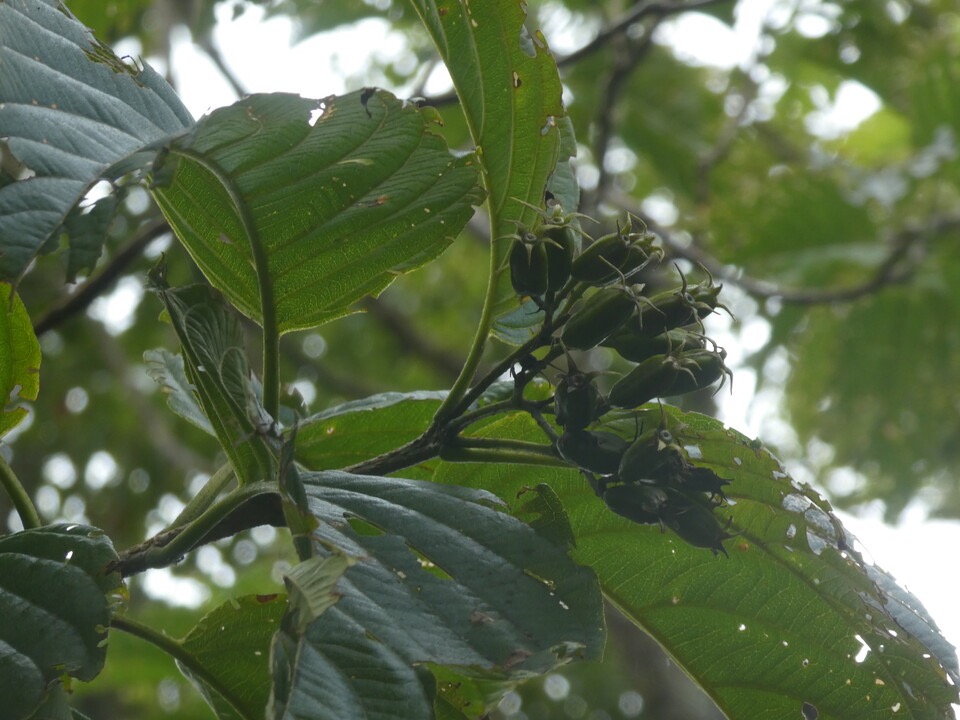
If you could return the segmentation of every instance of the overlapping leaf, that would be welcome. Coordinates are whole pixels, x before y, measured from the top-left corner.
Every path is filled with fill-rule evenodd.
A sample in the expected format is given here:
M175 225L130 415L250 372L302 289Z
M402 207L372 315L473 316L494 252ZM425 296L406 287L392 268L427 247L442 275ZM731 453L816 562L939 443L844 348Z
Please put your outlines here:
M37 254L55 247L55 236L72 209L101 176L121 174L146 163L153 153L138 154L191 125L192 118L165 80L148 66L127 65L101 44L56 0L9 0L0 4L0 137L6 137L7 147L33 175L0 188L0 279L17 279ZM99 247L86 243L68 263L73 270L90 266L99 254Z
M105 642L112 600L109 596L120 584L119 574L105 572L105 566L117 557L108 538L94 528L76 525L62 525L25 531L0 539L0 697L4 698L3 717L18 720L29 717L41 701L49 684L65 674L88 682L102 670L106 652Z
M216 435L212 425L197 401L196 388L187 377L183 357L161 348L145 351L144 356L149 376L161 386L161 391L167 395L167 404L172 411L200 429L212 435Z
M383 290L396 275L414 269L438 255L460 231L481 198L472 156L454 158L433 128L432 115L383 91L365 90L316 102L288 94L254 95L204 117L188 135L175 143L156 171L155 196L169 222L210 281L244 314L281 332L314 326L347 313L355 301Z
M293 634L279 638L273 652L283 656L290 684L283 695L311 705L314 718L395 718L420 717L433 703L411 665L430 663L503 678L545 671L575 656L595 657L602 646L601 605L592 572L570 561L566 548L537 533L533 528L490 506L496 500L488 493L409 480L362 476L330 471L302 475L311 510L321 522L314 535L320 544L362 559L337 584L341 599L312 623L300 639ZM288 700L283 717L306 717Z
M0 404L0 437L21 422L29 411L20 404L20 400L35 400L39 390L39 369L41 358L40 348L32 327L30 318L22 302L8 283L0 283Z
M263 718L270 693L269 651L272 638L277 630L286 607L285 596L275 595L253 595L234 598L206 614L181 642L183 650L191 655L195 666L191 668L180 662L180 669L195 685L221 720L237 718L253 720Z
M560 152L561 134L558 126L565 112L561 98L562 89L556 64L541 33L531 36L525 27L526 5L518 0L491 0L487 2L464 3L453 0L434 2L413 0L413 5L429 31L452 78L483 167L495 242L494 250L499 261L505 259L510 235L517 231L516 221L532 227L537 215L518 201L542 207L546 185L556 166ZM506 274L500 273L497 314L512 312L517 302ZM573 201L575 181L568 173L559 183L565 202ZM507 334L504 338L512 342L515 336ZM572 126L566 126L572 142Z
M874 573L851 548L829 505L809 489L794 484L768 452L712 419L690 414L678 416L686 425L679 434L696 462L733 481L726 491L732 503L717 512L732 519L730 530L737 535L726 542L731 558L716 557L652 526L639 526L611 513L576 472L526 467L515 473L503 467L442 465L434 476L439 481L485 487L511 498L523 483L548 482L562 500L576 538L575 558L596 570L607 598L654 637L697 680L731 718L800 717L804 702L816 708L820 719L912 717L947 718L957 690L947 680L946 668L955 668L956 660L945 641L933 643L936 627L928 622L924 638L911 635L901 610L891 607L887 588L878 588ZM532 440L543 434L528 420L518 415L484 428L488 436ZM649 423L659 422L659 409L650 411ZM624 433L636 427L632 418ZM914 607L913 619L924 616Z
M242 331L237 317L229 311L219 293L206 285L192 285L175 289L158 287L157 291L166 309L183 348L185 377L189 387L194 388L197 400L231 462L241 484L275 478L279 443L272 438L273 422L260 403L245 356ZM192 416L197 408L189 406L189 395L183 379L173 378L178 387L179 408L187 415Z
M296 459L312 470L335 469L372 458L402 445L416 438L428 428L436 411L445 397L446 393L422 391L410 393L386 393L336 406L304 420L298 427L296 446Z

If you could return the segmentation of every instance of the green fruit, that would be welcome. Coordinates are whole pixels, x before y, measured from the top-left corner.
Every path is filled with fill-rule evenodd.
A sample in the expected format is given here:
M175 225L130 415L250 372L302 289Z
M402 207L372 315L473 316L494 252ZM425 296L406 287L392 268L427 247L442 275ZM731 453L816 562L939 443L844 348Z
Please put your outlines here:
M574 230L570 225L563 224L561 225L544 225L541 230L541 236L547 259L547 293L557 293L570 280L574 253L577 242Z
M710 549L715 556L720 552L729 557L721 541L734 536L727 532L714 513L712 507L693 501L680 501L671 496L669 503L661 512L661 518L664 524L676 533L679 537L692 546Z
M593 381L593 374L582 373L578 371L572 371L562 378L557 386L554 397L556 408L556 415L557 423L567 431L582 430L596 419L602 406L601 397Z
M617 232L606 235L595 241L574 260L571 271L573 278L582 282L596 286L605 285L619 278L624 278L636 272L655 258L660 258L663 254L662 250L654 245L655 237L647 232L637 233L632 232L632 221L628 219L626 225Z
M684 492L700 492L707 493L713 498L725 499L723 487L730 484L730 480L719 477L716 473L707 468L688 466L680 475L678 479L678 486L683 488Z
M560 337L566 347L584 350L592 349L614 332L624 326L636 312L641 302L642 285L629 286L617 286L602 288L586 299L566 323Z
M678 358L681 369L666 395L680 395L706 388L722 378L728 375L732 378L732 374L724 361L726 353L722 350L717 351L703 349L682 353Z
M669 482L679 477L685 468L686 461L672 433L664 427L641 434L623 454L618 471L619 480L626 482L641 482L646 481Z
M606 432L592 432L584 430L576 430L563 433L557 443L557 448L562 456L585 470L606 475L615 473L619 467L622 456L628 446L627 441L617 435Z
M676 290L665 291L650 298L650 303L641 308L635 323L631 323L631 329L642 335L653 337L674 329L696 324L701 325L701 319L714 312L717 307L724 307L717 301L721 286L713 285L711 278L689 289L683 276L683 286Z
M660 524L660 512L669 499L665 491L652 485L637 483L608 486L604 491L602 497L608 508L615 513L640 524Z
M510 250L509 258L511 283L515 293L522 297L542 297L548 289L548 265L547 252L544 244L535 234L528 232L522 232L520 236L514 240Z
M645 360L617 382L610 391L607 402L612 406L622 408L635 408L655 398L664 396L673 385L681 368L677 360L669 355L656 355Z

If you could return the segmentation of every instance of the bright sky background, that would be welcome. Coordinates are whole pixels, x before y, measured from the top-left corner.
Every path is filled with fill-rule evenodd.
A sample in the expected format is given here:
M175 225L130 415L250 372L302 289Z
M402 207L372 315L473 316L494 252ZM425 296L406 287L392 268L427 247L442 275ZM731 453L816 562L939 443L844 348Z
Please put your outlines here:
M230 7L221 6L215 40L230 68L250 92L289 91L316 98L346 91L349 80L359 75L371 55L395 57L404 50L402 40L385 21L367 20L350 29L319 35L291 47L296 34L294 25L287 17L263 21L260 9L250 8L235 22ZM839 513L848 529L858 537L875 562L893 575L921 599L953 645L960 645L960 614L956 610L956 599L960 592L960 575L945 571L945 549L960 547L960 523L930 520L919 501L905 512L898 528L880 522L880 507L865 518ZM755 54L757 32L763 22L780 23L783 14L778 0L752 0L742 4L734 30L707 16L692 13L664 24L657 39L674 46L678 55L688 61L727 69L749 63ZM208 57L194 49L185 32L174 38L173 74L178 91L196 117L238 99ZM723 421L748 435L783 441L791 431L776 415L776 396L754 397L751 371L738 371L733 395L724 390ZM808 128L825 137L834 137L854 127L880 107L877 97L868 89L854 82L845 82L834 97L814 97L819 109L808 118ZM769 329L759 320L732 332L722 344L732 353L728 361L735 367L738 357L763 344ZM568 51L588 40L592 29L564 24L560 17L556 33L546 32L556 51ZM830 31L830 18L814 12L800 18L800 30L813 39ZM171 574L157 571L148 578L149 585L156 593L169 594L173 580ZM427 85L428 93L445 90L442 70ZM193 593L188 581L181 581L173 592L182 600ZM780 91L776 78L760 78L767 80L766 90L774 101ZM118 52L139 55L138 47L120 46ZM799 479L805 479L802 468L790 468ZM391 88L402 95L409 88ZM215 566L219 558L207 558Z

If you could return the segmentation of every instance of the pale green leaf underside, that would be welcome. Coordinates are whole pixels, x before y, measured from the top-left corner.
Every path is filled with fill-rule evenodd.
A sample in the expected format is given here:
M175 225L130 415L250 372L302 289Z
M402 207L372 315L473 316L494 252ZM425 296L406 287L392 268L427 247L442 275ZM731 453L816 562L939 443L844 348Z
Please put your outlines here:
M196 389L186 376L183 356L160 348L144 352L147 373L160 387L162 392L167 396L167 404L174 413L210 435L217 435L196 399Z
M198 674L181 664L180 669L198 689L216 713L219 720L263 718L270 694L269 652L273 635L278 629L287 604L284 595L249 595L231 599L205 615L181 642L182 647L194 657L195 661L204 667L204 674Z
M804 701L816 706L821 720L903 717L948 718L950 702L957 697L933 651L908 634L885 610L885 597L856 553L846 548L843 531L826 502L811 491L794 484L771 455L711 418L687 413L682 438L704 466L733 481L726 493L734 503L718 511L737 535L725 542L731 558L716 557L652 526L640 526L610 512L577 472L545 468L441 465L435 474L436 481L486 487L509 499L523 486L545 481L556 491L569 515L577 543L572 557L596 570L606 597L660 642L732 719L800 717ZM485 435L542 441L542 433L526 418L517 415L484 428ZM649 411L648 425L658 423L658 409ZM857 635L872 649L857 661L863 647ZM634 432L632 418L622 431Z
M460 231L481 198L472 156L453 158L425 113L383 91L365 90L316 102L288 94L254 95L205 116L188 136L176 143L156 172L155 196L169 222L210 281L243 313L261 323L272 313L280 332L311 327L348 313L353 302L380 292L399 274L414 269L438 255Z
M39 390L39 370L41 354L38 342L33 330L30 318L21 300L9 283L0 283L0 438L26 417L28 410L20 404L21 400L35 400Z
M197 284L174 289L156 288L182 346L184 376L171 399L178 398L178 406L188 417L200 408L217 436L241 483L269 480L275 478L279 442L272 437L273 423L261 404L244 353L243 336L239 318L231 312L220 294L210 286ZM199 408L188 406L189 389L193 390Z
M44 250L73 207L109 168L193 124L192 118L167 82L149 67L136 68L121 61L55 0L8 0L0 4L0 132L14 156L35 174L30 178L0 188L0 278L17 279L37 254ZM70 267L89 266L100 251L87 243L80 258L70 258Z
M372 711L371 717L394 718L421 717L402 713L430 705L411 665L427 663L456 667L462 672L508 677L549 670L575 653L595 658L602 646L601 605L592 572L571 562L564 548L537 534L531 527L489 506L497 500L487 493L404 479L372 477L332 471L302 474L312 513L321 521L314 535L322 547L334 547L361 560L347 571L336 587L343 597L315 621L299 641L292 632L276 641L274 652L285 659L278 668L285 717L306 717L290 708L310 698L319 705L315 718L353 718ZM360 665L358 658L375 666L350 678ZM382 703L387 709L381 715L370 710Z
M85 681L92 680L102 669L106 653L105 638L110 616L110 592L120 585L119 575L104 573L104 567L117 556L108 538L94 528L76 525L61 525L25 531L0 539L0 696L3 700L3 717L18 720L29 717L40 701L48 683L66 674Z

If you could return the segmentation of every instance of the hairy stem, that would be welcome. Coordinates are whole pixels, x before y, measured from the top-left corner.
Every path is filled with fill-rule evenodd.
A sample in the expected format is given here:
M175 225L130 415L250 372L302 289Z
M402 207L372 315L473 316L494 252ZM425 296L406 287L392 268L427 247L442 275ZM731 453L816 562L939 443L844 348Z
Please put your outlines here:
M208 509L234 477L233 465L227 462L214 473L200 490L195 497L190 500L171 525L174 527L182 526L194 520Z
M0 453L0 483L11 499L25 529L39 528L42 524L37 511L25 489L4 457Z
M156 544L145 551L142 562L144 568L166 567L185 555L196 546L221 522L242 505L257 495L265 493L276 493L276 488L273 483L264 482L241 486L214 504L185 526L171 530L169 541Z

